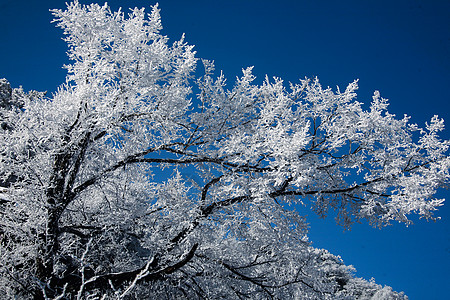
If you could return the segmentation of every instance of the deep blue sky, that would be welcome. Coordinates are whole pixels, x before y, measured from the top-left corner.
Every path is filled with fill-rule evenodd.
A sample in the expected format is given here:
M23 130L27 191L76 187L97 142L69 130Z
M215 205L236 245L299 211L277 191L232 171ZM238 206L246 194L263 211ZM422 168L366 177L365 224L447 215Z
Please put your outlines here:
M353 1L287 0L263 1L211 1L161 0L160 5L164 29L163 33L175 41L184 32L189 43L195 45L199 57L215 60L217 69L222 69L231 83L244 67L253 66L260 83L266 74L294 82L306 76L318 76L324 86L345 88L347 83L359 78L360 89L358 98L360 102L369 103L374 90L380 90L383 97L390 99L390 111L402 117L404 113L412 116L412 121L422 125L436 113L450 122L450 1L427 0ZM315 246L325 248L342 257L346 263L354 265L358 270L357 275L369 279L373 276L378 283L390 285L397 291L403 291L413 299L448 299L450 290L450 202L437 212L443 219L435 223L417 220L413 226L396 225L380 230L371 228L365 223L356 225L348 233L335 225L332 219L322 220L310 216L311 225L310 236ZM53 27L48 9L65 7L63 0L0 0L0 76L8 79L14 87L21 85L27 90L32 89L54 91L64 80L65 72L61 67L66 61L65 53L66 49L60 29ZM107 1L115 11L119 7L148 7L156 2L139 0L121 1ZM440 196L450 199L450 191L442 191ZM448 140L450 129L442 135Z

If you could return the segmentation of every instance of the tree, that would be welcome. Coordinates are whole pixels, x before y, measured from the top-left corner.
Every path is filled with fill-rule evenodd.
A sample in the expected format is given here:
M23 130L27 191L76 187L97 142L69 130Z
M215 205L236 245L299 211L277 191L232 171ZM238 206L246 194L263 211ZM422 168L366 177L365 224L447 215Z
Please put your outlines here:
M223 74L214 79L214 64L204 60L205 74L197 79L193 76L197 61L193 48L182 39L169 46L167 38L160 34L161 24L157 5L149 15L137 7L127 16L122 12L111 12L106 4L84 6L75 1L64 10L54 10L55 21L64 31L69 48L68 54L73 63L68 66L67 82L49 99L42 93L12 89L5 80L1 81L0 198L0 271L0 294L3 298L66 299L171 299L175 298L280 299L403 299L403 294L356 277L353 268L325 250L313 248L307 237L307 223L292 206L310 203L320 216L333 208L341 225L348 227L355 221L365 219L375 226L387 226L391 221L410 222L408 217L412 212L429 219L444 200L433 198L437 189L448 184L449 174L448 141L441 140L437 133L443 129L443 121L435 116L424 129L409 123L409 117L398 119L386 110L388 103L376 92L368 111L356 99L357 82L350 83L345 91L324 89L317 79L306 79L287 88L281 79L266 79L262 85L255 84L251 68L245 69L233 88L228 91Z

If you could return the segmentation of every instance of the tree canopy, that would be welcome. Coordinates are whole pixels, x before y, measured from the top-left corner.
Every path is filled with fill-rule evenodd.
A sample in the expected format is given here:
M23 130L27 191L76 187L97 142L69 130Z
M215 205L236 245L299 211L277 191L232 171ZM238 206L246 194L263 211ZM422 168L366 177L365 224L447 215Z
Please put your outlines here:
M409 122L409 117L398 118L387 111L388 102L376 91L368 110L356 99L357 81L350 83L344 91L322 87L316 77L287 85L280 78L267 79L261 84L255 84L251 68L246 68L230 89L223 74L215 75L213 62L202 60L204 73L196 78L197 59L193 47L182 39L171 44L160 32L162 28L158 7L154 6L149 14L135 7L129 14L111 11L107 5L81 5L75 0L64 10L53 10L56 24L63 29L70 59L66 83L50 98L43 93L11 88L6 80L0 80L0 215L0 295L5 298L64 299L171 299L175 298L224 299L404 299L403 294L354 276L354 269L326 250L313 248L307 237L307 222L294 207L308 204L319 216L336 210L339 225L349 227L355 221L364 220L380 228L394 221L410 224L409 216L414 213L430 220L443 201L434 197L436 190L447 185L449 178L448 141L440 139L438 133L444 129L443 121L436 116L423 128Z

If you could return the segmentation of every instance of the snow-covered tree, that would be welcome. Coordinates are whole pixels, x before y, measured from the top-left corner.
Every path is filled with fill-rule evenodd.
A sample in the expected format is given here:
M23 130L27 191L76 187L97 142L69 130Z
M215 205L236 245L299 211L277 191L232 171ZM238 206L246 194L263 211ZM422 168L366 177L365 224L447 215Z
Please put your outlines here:
M361 219L381 228L393 221L409 223L408 215L414 213L429 219L443 201L433 197L437 189L447 184L449 177L448 141L441 140L438 135L445 125L435 116L423 129L387 112L388 103L376 92L368 111L356 99L357 82L352 83L343 91L322 87L317 79L306 79L287 87L280 78L267 79L260 85L255 84L251 68L245 69L232 88L228 89L223 74L215 78L213 63L204 60L204 76L193 78L197 61L193 47L181 40L171 44L160 32L162 27L157 6L148 14L136 8L129 13L111 12L107 5L80 5L76 0L64 10L54 10L55 22L64 30L71 60L66 81L50 99L42 93L12 89L6 80L0 81L0 294L0 298L69 299L219 299L404 299L403 294L356 277L353 268L325 250L313 248L307 237L307 223L295 209L300 205L310 205L319 215L335 209L340 225L347 226Z

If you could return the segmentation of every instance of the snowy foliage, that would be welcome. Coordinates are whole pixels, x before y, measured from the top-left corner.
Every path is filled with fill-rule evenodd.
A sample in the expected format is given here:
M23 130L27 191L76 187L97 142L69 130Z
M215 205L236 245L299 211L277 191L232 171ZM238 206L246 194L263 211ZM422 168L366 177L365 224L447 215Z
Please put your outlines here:
M429 219L444 200L434 198L435 191L449 182L448 142L438 137L444 122L435 116L423 129L387 112L388 103L376 92L368 111L356 99L357 82L352 83L343 91L322 87L317 79L306 79L288 87L280 78L267 79L260 85L255 84L251 68L245 69L232 88L228 90L224 75L215 78L213 62L203 61L206 73L198 79L193 76L197 63L193 47L181 40L171 44L160 32L162 28L157 5L148 15L143 9L133 9L130 13L112 12L106 4L84 6L75 1L64 10L54 10L55 21L64 31L69 58L67 82L49 99L42 93L11 89L6 80L0 80L0 136L0 298L69 299L176 299L181 298L220 299L404 299L403 294L353 276L354 269L327 251L313 248L307 238L307 222L294 210L295 205L310 205L321 216L335 209L340 224L347 227L361 218L380 228L395 220L409 224L408 216L413 213Z

